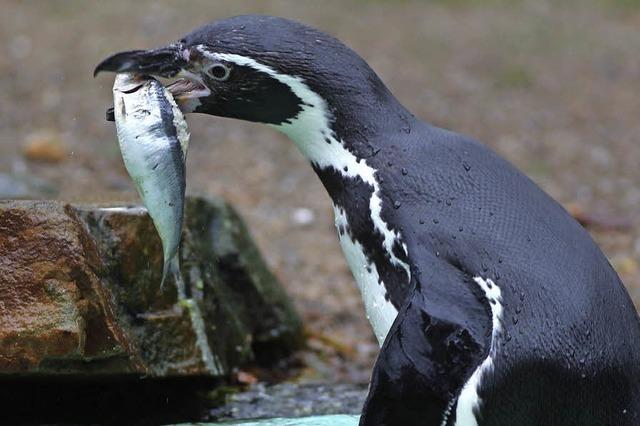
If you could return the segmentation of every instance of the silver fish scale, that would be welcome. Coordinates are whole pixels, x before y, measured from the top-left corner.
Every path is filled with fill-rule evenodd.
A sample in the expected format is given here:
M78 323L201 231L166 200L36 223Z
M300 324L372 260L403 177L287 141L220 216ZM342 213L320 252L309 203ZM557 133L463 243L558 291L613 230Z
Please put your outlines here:
M185 190L185 162L189 136L184 118L171 95L157 80L149 77L140 77L130 74L118 74L113 87L114 103L114 116L121 153L127 170L133 181L162 241L164 260L162 284L171 268L177 271L178 259L177 254L179 246L182 226Z

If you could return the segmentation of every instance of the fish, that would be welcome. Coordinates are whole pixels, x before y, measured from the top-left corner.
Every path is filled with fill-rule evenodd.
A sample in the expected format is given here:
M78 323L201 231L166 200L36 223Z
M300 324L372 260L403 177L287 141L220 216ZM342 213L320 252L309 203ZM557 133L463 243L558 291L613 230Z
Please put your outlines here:
M162 273L161 290L170 271L175 274L177 285L180 272L178 253L182 230L186 181L186 158L190 135L184 116L170 92L155 78L138 74L122 73L116 75L113 90L114 107L112 112L116 127L120 150L127 172L133 181L158 233L162 243L164 263ZM107 119L111 116L108 110Z

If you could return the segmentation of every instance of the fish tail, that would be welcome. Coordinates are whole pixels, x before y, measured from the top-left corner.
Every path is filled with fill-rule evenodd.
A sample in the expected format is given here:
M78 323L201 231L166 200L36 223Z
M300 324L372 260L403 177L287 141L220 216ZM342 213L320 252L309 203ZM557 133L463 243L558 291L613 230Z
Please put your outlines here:
M164 290L164 284L170 272L175 276L180 273L179 258L177 254L168 260L166 256L165 257L163 268L161 283L161 290Z
M163 266L162 276L161 281L160 287L161 291L164 291L164 284L165 282L171 266L172 261L167 262L165 259Z
M169 274L173 275L174 281L180 298L186 297L185 284L181 273L179 260L179 256L175 255L174 257L164 263L163 270L163 275L161 283L161 291L164 291L164 283L166 279Z

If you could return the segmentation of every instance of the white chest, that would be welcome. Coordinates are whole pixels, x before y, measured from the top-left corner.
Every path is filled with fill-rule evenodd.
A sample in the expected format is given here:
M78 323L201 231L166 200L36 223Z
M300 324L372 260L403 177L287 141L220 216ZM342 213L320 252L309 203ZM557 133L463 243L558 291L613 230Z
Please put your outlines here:
M339 235L340 244L348 264L359 288L365 308L367 318L381 347L398 313L396 309L391 302L385 299L385 285L379 281L379 276L375 264L369 263L360 243L352 240L346 231ZM336 228L349 228L344 212L334 207Z

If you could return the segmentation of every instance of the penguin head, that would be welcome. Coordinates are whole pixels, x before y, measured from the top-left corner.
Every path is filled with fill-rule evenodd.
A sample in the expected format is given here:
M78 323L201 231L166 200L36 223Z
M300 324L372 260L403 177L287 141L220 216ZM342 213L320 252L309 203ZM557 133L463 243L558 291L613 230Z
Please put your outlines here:
M304 111L324 114L334 121L341 118L348 123L351 113L360 106L370 111L392 98L385 86L362 58L335 38L299 23L281 18L267 16L248 15L235 17L205 25L191 32L177 42L158 49L121 52L106 59L96 67L94 75L101 71L130 72L174 79L167 87L172 93L183 111L208 114L276 125L292 124Z

